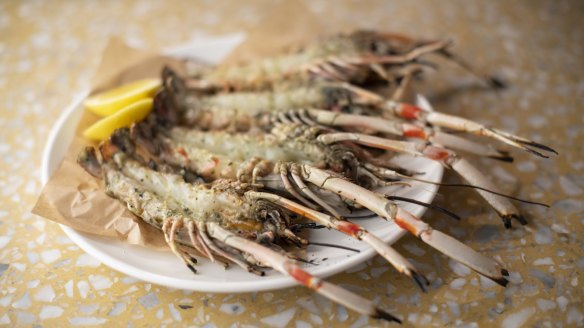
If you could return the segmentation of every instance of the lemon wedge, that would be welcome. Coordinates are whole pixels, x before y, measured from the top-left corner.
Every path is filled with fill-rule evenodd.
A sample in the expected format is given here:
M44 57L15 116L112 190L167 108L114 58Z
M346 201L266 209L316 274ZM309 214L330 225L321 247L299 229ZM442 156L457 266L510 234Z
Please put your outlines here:
M114 89L92 96L85 100L84 104L87 109L96 114L102 117L111 115L125 107L147 97L152 97L161 85L160 79L143 79L127 84L123 85Z
M124 108L113 114L98 121L86 129L83 133L83 137L93 140L103 140L109 137L116 129L124 127L129 127L132 123L143 120L150 112L153 107L153 98L147 98L138 101Z

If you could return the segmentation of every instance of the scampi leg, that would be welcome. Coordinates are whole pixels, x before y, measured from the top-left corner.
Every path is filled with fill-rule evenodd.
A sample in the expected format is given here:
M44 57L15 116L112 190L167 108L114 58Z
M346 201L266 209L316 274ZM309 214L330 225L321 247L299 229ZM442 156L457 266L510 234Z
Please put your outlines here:
M330 190L345 198L360 204L387 220L396 222L400 227L420 238L429 245L433 247L488 278L504 286L506 282L507 271L501 267L499 263L480 254L453 238L437 230L432 229L429 225L400 208L392 202L368 190L341 178L336 177L325 171L303 164L302 175L305 180L321 188Z
M381 109L385 115L395 116L409 120L416 120L433 126L446 128L457 131L464 132L494 139L514 147L519 148L541 157L547 158L550 157L540 151L549 153L558 154L554 149L545 145L494 128L490 128L477 122L461 117L434 111L426 110L418 106L406 103L402 103L386 99L379 95L368 90L345 83L340 85L346 90L351 92L352 96L351 100L355 104L370 106L374 106Z
M442 146L446 148L458 151L462 151L468 153L488 157L506 162L513 162L513 157L506 151L494 149L491 146L476 142L474 142L456 135L437 131L429 139L433 144Z
M519 211L507 198L491 193L485 190L492 190L501 194L497 187L469 162L465 159L457 155L453 152L438 147L430 146L425 146L422 152L424 156L433 159L442 163L447 167L449 167L459 174L465 180L470 184L478 186L484 189L475 189L495 210L502 219L506 228L510 228L512 218L518 221L523 225L527 224L527 220L521 215Z
M280 176L285 187L287 191L297 199L303 203L307 206L315 210L315 206L309 201L304 197L297 192L295 187L292 184L288 177L288 169L286 165L279 165L281 164L277 165L277 166L279 170Z
M477 135L494 139L506 144L523 150L543 158L548 158L549 156L541 152L543 151L548 153L559 154L555 150L547 146L497 129L491 128L474 121L465 118L434 111L427 111L417 106L408 104L388 101L381 105L383 109L388 110L395 115L407 119L419 120L428 124Z
M317 211L311 209L282 197L272 194L260 192L249 192L245 195L252 198L268 200L285 208L293 212L308 218L329 228L337 230L359 240L364 241L374 249L400 272L412 278L420 288L424 291L428 281L423 275L419 273L411 263L400 254L377 237L369 232L364 228L354 223L342 219L338 219Z
M410 88L414 76L422 71L421 65L412 65L410 66L405 66L401 74L402 76L400 80L396 80L396 87L392 94L390 98L395 101L402 101L406 97L406 93Z
M173 253L182 260L185 264L193 273L197 272L194 267L198 261L196 259L188 254L183 250L181 250L175 239L177 232L183 225L183 220L181 219L168 218L164 223L162 227L163 232L167 243Z
M216 254L224 258L229 261L233 262L247 271L261 276L265 275L265 273L252 265L251 265L240 260L234 255L227 252L223 250L218 246L215 243L212 239L208 237L205 224L200 224L199 230L204 241L210 250Z
M372 147L400 152L415 156L423 156L439 162L445 166L452 169L472 185L479 186L476 190L495 210L503 220L504 223L507 228L511 228L511 219L516 219L522 224L527 224L527 222L514 205L506 198L500 195L502 194L494 184L489 181L486 177L465 159L446 149L439 147L408 142L392 140L366 135L354 133L333 133L329 134L324 134L317 137L324 143L332 143L342 141L352 141L356 143Z
M210 222L207 224L209 235L214 238L232 247L248 254L254 257L261 263L291 277L299 283L330 299L335 302L343 305L357 312L373 318L377 318L401 323L401 320L376 306L372 302L345 289L322 280L313 276L299 267L290 260L274 251L261 245L240 237L221 227L216 223Z
M189 222L185 225L187 226L188 234L190 240L193 247L202 255L210 260L214 257L213 256L207 249L203 247L203 243L199 236L197 234L197 230L196 230L194 222ZM212 263L214 260L213 258Z
M368 116L353 114L335 112L318 109L301 109L288 111L286 114L280 113L276 117L282 122L282 116L298 117L303 124L312 125L318 124L335 127L353 129L358 128L362 128L376 132L389 134L407 138L423 140L438 144L450 149L460 150L481 156L485 156L509 162L514 159L507 152L496 150L489 146L468 140L459 136L438 131L429 127L423 127L415 124L373 116ZM308 117L312 118L309 120L305 119Z
M506 228L511 228L511 222L513 218L521 224L525 226L528 222L520 213L518 209L505 198L483 190L477 189L476 191L494 208L503 221ZM477 185L489 190L498 190L498 188L477 169L472 165L466 159L458 157L449 164L451 168L459 174L465 180L470 184Z
M309 187L305 184L299 174L298 166L292 166L291 170L290 170L294 181L298 186L303 193L305 194L316 203L318 204L328 212L336 218L340 218L341 216L336 209L335 209L325 201L312 192Z
M305 65L300 69L317 76L334 81L350 81L350 73L354 71L356 67L366 67L386 80L388 75L383 72L383 65L389 65L404 64L412 62L423 55L441 50L446 48L452 43L448 40L440 40L430 42L414 48L406 54L396 55L384 55L366 54L351 57L335 56L319 60Z

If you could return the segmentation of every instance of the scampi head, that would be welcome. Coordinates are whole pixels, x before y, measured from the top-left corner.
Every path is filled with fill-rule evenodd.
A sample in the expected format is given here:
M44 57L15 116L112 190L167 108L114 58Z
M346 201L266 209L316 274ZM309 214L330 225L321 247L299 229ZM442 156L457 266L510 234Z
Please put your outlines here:
M147 160L139 154L137 146L131 135L130 128L121 128L114 131L109 138L101 142L98 148L104 162L109 162L114 158L116 154L124 154L142 163L146 164Z
M353 105L353 96L350 90L337 86L334 84L325 84L321 87L323 95L323 107L332 109L338 111L342 111L346 107Z
M98 151L93 147L89 146L84 148L78 155L77 159L77 163L90 174L95 177L101 178L104 174L104 165L112 162L117 153L128 153L134 156L135 148L132 142L127 137L129 133L128 129L124 128L114 131L110 138L100 143L98 147Z
M242 94L237 92L229 93L216 93L211 90L206 90L202 91L189 85L188 80L180 76L169 68L165 68L163 72L163 87L154 99L154 113L158 124L167 127L180 125L181 126L196 126L202 130L225 129L231 129L237 131L245 131L249 129L251 117L244 115L232 115L232 112L240 107L242 103L247 103L247 100L240 101L236 96Z
M321 97L320 103L309 104L305 107L325 108L338 112L344 112L354 114L363 114L371 112L371 109L383 101L382 97L372 92L366 90L346 83L330 82L320 82L316 83L313 83L311 87L320 89Z
M185 116L187 112L187 99L192 91L189 91L183 78L181 77L174 71L168 67L165 67L162 72L163 87L156 95L154 99L154 111L158 123L166 126L180 124L186 119Z
M319 136L334 131L330 129L320 126L311 126L295 123L290 124L275 124L271 132L275 135L283 142L292 144L292 148L303 149L307 154L320 152L321 162L312 164L326 169L339 174L348 179L355 181L359 180L359 168L361 164L358 157L357 147L349 143L340 143L329 145L325 145L318 140ZM317 158L317 156L312 156L312 158Z
M172 100L172 96L168 90L164 88L157 93L154 98L154 109L153 111L156 115L157 120L159 124L164 125L174 125L178 123L181 116L180 113L180 107L176 106Z
M154 156L158 156L165 151L166 151L165 146L157 137L160 133L159 125L157 124L156 119L152 119L148 118L150 119L144 121L133 124L130 129L130 133L125 135L129 142L135 143L139 147L143 147L146 151Z
M91 147L85 147L78 155L77 159L77 163L83 168L90 174L95 177L101 177L102 173L101 168L101 164L100 164L96 154L95 148Z

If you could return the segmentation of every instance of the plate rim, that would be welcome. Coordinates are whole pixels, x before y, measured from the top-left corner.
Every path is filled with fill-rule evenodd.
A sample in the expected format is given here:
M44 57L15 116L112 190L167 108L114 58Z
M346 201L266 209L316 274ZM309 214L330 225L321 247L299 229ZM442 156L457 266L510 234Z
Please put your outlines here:
M213 282L176 278L149 272L123 262L111 256L97 248L88 241L89 238L108 238L78 231L62 224L59 224L67 236L79 247L84 251L112 269L140 280L168 287L201 292L226 293L240 293L281 289L300 285L293 278L283 275L272 279L231 283L223 281ZM74 96L72 101L60 115L54 124L50 132L43 151L41 166L41 181L44 186L53 172L49 172L49 164L56 148L56 142L65 125L77 111L82 111L82 101L90 94L87 87ZM321 271L311 270L311 273L322 278L334 275L350 268L375 256L376 252L368 246L366 249L339 263L324 267ZM385 242L390 245L400 239L406 232L402 230L390 236ZM427 187L431 190L430 202L434 200L438 188L432 184ZM442 166L438 165L436 167L439 182L443 179L444 170ZM203 49L206 47L201 45L197 49ZM423 209L420 218L427 210ZM72 140L68 140L68 147ZM58 162L63 161L61 157Z

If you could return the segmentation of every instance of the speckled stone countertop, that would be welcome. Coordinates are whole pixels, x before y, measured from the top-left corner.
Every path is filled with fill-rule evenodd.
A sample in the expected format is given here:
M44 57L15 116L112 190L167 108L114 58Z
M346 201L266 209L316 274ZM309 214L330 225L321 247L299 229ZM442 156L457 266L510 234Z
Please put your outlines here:
M516 150L514 165L474 158L479 167L508 193L552 204L552 209L520 205L531 224L506 231L497 216L485 207L477 195L461 190L441 190L436 202L457 212L465 218L460 224L430 213L426 217L433 225L506 264L511 273L512 284L503 290L409 236L397 242L397 249L414 261L433 283L425 295L378 257L330 279L376 301L403 318L406 325L435 326L571 327L584 325L584 237L584 107L584 83L580 75L584 72L584 1L432 1L394 2L341 1L328 5L326 1L307 1L308 8L332 25L342 27L361 26L430 38L449 37L455 40L458 53L506 80L510 88L496 93L476 86L476 81L456 68L442 67L422 89L441 111L463 115L552 145L561 155L546 161ZM117 35L134 45L157 49L215 35L238 32L254 26L271 2L251 1L243 7L240 2L114 1L90 2L68 1L4 1L0 3L0 273L0 324L27 326L100 325L117 326L169 326L243 327L248 325L305 327L316 326L375 326L383 324L354 314L300 287L268 292L226 295L186 292L144 283L118 273L85 254L67 238L57 225L28 213L41 189L39 169L42 150L53 123L74 94L87 87L108 38ZM455 176L446 175L446 181L456 182Z

